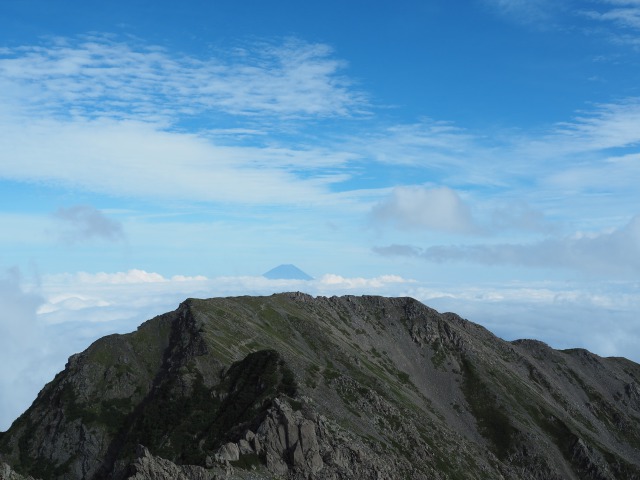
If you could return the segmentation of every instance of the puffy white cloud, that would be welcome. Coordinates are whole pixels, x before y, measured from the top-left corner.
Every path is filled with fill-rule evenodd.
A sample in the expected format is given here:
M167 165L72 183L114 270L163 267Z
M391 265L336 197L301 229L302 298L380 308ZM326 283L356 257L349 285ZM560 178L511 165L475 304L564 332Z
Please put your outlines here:
M389 223L401 229L424 229L458 233L468 233L476 229L469 208L462 200L456 192L446 187L428 188L417 186L394 187L391 195L373 208L372 214L375 221L381 223Z
M498 233L507 230L515 230L533 232L550 232L556 227L547 220L542 212L533 208L523 200L489 200L481 196L479 200L463 200L455 190L445 187L402 186L394 188L384 199L372 207L371 216L376 226L390 225L401 230L409 231L424 230L462 234L485 234ZM475 208L475 215L468 204L472 201Z
M357 290L361 293L370 292L377 294L384 294L383 292L391 290L392 291L396 290L398 286L402 286L415 282L412 280L406 279L397 275L383 275L378 277L368 278L357 277L353 278L345 277L334 274L325 274L319 278L317 282L312 282L312 292L331 292L331 294L339 294L351 290Z

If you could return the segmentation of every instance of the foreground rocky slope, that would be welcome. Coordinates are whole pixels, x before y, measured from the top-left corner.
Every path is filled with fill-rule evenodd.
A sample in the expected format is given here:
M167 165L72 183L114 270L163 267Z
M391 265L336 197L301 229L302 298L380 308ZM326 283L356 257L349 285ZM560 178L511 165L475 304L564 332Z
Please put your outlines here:
M294 292L270 296L187 300L175 311L149 320L131 334L106 336L80 354L71 357L64 371L45 387L29 409L0 438L0 460L9 465L0 466L0 478L85 479L385 479L640 479L640 366L623 358L601 358L583 350L556 351L537 341L504 342L481 327L450 313L440 314L410 298L352 297L315 298Z

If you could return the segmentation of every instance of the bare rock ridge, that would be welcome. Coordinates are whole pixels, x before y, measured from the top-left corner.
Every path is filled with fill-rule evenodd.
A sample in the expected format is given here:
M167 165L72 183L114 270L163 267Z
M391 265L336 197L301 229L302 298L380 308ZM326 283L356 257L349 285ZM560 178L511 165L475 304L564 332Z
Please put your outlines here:
M535 340L503 341L483 328L449 312L441 314L410 298L356 297L312 297L298 292L262 297L188 299L175 310L145 322L132 334L106 336L70 358L64 370L42 389L30 408L0 435L0 480L44 479L49 480L377 479L566 479L613 480L640 479L640 366L624 358L602 358L581 349L557 351Z

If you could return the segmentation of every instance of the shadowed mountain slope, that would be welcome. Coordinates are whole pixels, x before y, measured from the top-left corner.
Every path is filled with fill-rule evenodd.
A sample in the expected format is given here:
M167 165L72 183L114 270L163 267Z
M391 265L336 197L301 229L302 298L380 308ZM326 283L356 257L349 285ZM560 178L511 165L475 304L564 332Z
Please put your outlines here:
M185 300L178 309L145 322L134 333L104 337L70 359L66 367L40 393L30 408L0 438L0 459L20 474L46 479L258 479L277 478L300 479L640 479L640 366L623 358L602 358L583 350L556 351L536 340L505 342L479 326L450 313L441 314L410 298L356 297L312 297L298 292L268 296ZM0 478L22 478L4 465Z

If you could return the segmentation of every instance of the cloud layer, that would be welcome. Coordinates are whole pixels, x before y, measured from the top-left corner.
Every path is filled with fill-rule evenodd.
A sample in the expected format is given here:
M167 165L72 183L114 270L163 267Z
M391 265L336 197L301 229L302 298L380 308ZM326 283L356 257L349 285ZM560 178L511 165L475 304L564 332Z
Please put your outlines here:
M633 277L640 273L640 215L634 217L624 226L608 232L594 233L578 233L569 237L554 237L530 244L445 245L430 246L425 248L408 245L394 245L373 248L375 252L384 256L398 256L415 257L434 262L447 262L454 261L494 266L509 265L551 269L564 268L593 275L600 275L606 278Z

